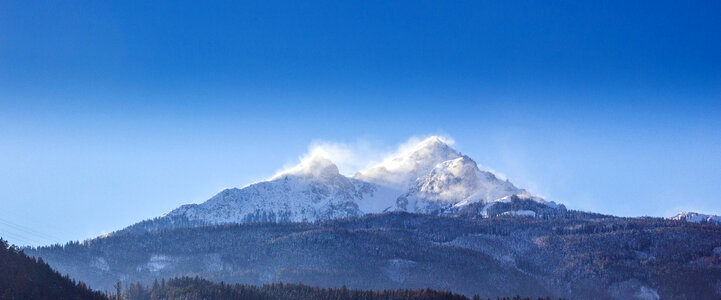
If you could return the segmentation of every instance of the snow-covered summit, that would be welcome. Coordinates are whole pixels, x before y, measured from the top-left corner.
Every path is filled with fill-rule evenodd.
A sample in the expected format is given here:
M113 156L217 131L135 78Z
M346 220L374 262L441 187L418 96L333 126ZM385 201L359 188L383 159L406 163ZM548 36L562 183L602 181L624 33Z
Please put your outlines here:
M374 193L378 188L370 184L340 175L337 167L325 158L313 157L302 162L297 166L276 175L269 180L255 183L241 189L235 188L223 190L204 203L185 205L168 213L165 217L182 217L189 221L210 224L253 222L290 222L313 221L320 219L330 219L361 215L360 206L367 207L369 202L375 200Z
M396 205L397 209L415 212L438 214L450 214L458 211L464 207L476 203L489 203L516 195L541 203L545 203L540 197L531 197L529 193L515 186L507 180L501 180L489 171L484 171L479 168L475 161L463 155L459 157L439 163L424 176L418 178L405 194L398 198Z
M426 139L407 150L351 177L340 174L337 165L322 155L310 155L295 166L278 173L269 179L240 188L225 189L203 203L184 205L161 217L157 224L148 223L146 228L160 228L159 224L172 227L178 224L215 224L257 222L294 222L324 220L395 210L429 214L450 215L471 206L484 208L481 213L487 211L490 203L510 203L511 196L517 201L528 201L555 210L555 205L535 196L486 170L481 170L475 161L452 148L444 139L435 136ZM508 210L516 210L516 205L496 206L494 210L496 215Z
M457 208L472 203L478 202L491 201L511 195L525 192L506 180L501 180L491 172L481 170L475 161L454 149L441 137L431 136L408 150L388 159L377 165L363 172L357 173L354 178L399 190L399 195L394 204L394 209L414 212L433 213L454 211L447 209L453 207Z
M357 173L354 178L385 186L391 186L400 189L404 189L413 184L416 179L426 174L438 164L443 162L461 157L461 154L447 144L443 138L436 136L431 136L410 149L386 160L375 166L362 172Z
M426 175L417 179L416 184L418 191L418 195L429 200L448 202L456 202L460 199L466 199L476 193L480 187L482 175L475 162L466 156L463 156L455 159L448 160L437 165Z
M523 190L516 188L513 184L506 180L501 180L492 173L487 171L480 170L476 162L465 155L456 159L446 161L439 164L425 176L418 179L417 184L419 191L419 195L430 200L437 200L457 204L462 200L478 201L499 199L506 196L523 192Z
M673 220L677 220L696 223L707 223L712 224L721 225L721 216L714 215L702 214L694 212L682 212L670 218Z

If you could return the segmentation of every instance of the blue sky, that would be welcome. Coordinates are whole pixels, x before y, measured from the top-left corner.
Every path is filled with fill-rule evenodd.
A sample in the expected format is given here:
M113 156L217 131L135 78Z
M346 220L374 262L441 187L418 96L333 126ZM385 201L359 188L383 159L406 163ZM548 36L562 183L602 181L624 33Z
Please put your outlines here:
M721 215L721 28L721 2L637 1L485 1L451 2L426 1L220 2L0 1L0 235L19 245L84 239L165 213L181 204L204 201L222 188L240 186L268 177L306 152L310 143L321 140L388 151L414 136L437 134L453 137L457 149L533 192L572 208L626 216L668 216L685 209Z

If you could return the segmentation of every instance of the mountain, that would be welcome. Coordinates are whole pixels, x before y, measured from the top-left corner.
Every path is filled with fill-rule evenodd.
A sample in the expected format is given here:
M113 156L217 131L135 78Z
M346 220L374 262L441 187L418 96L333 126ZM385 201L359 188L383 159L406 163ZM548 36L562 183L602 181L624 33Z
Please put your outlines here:
M514 216L493 210L496 205L515 205L529 200L512 196L507 202L500 202L488 208L489 217L477 218L477 214L442 216L401 212L392 212L310 223L244 223L119 234L66 245L26 249L28 255L41 257L52 266L99 289L108 289L119 279L126 283L139 281L147 285L158 279L185 276L197 276L216 282L262 285L268 283L298 283L314 286L371 290L428 288L491 298L513 295L575 299L719 299L721 295L721 226L681 222L660 218L625 218L569 212L563 217L543 219ZM469 208L482 209L480 204Z
M713 215L702 214L694 212L682 212L670 218L673 220L677 220L696 223L706 223L710 224L721 225L721 216Z
M460 153L438 137L430 137L409 149L351 177L340 174L336 165L324 157L312 156L304 160L298 165L274 176L268 180L252 184L243 188L225 189L202 204L184 205L156 219L144 221L129 227L123 231L143 231L170 228L253 222L308 222L357 216L388 211L404 211L438 215L451 215L473 203L491 203L495 201L506 201L511 195L517 195L546 206L556 208L555 203L548 203L515 186L507 180L502 180L489 171L481 170L471 158ZM531 215L527 212L512 215Z
M320 219L330 219L361 215L365 212L373 212L372 204L377 195L378 187L368 183L340 175L337 167L327 159L315 157L284 173L275 176L269 180L251 185L241 189L226 189L200 205L185 205L167 214L168 217L183 216L192 221L200 221L213 224L251 222L295 222L312 221Z
M6 241L0 239L0 299L4 300L17 299L108 299L104 294L90 290L83 282L77 283L69 278L61 276L59 273L53 270L41 259L34 259L27 256L20 250L15 247L9 247Z
M350 177L341 174L333 162L322 156L310 156L297 165L266 180L243 187L224 190L203 203L184 205L160 217L138 223L115 233L79 243L24 249L30 255L42 258L55 268L100 289L107 289L118 281L151 284L155 279L194 276L214 281L260 285L274 282L299 283L315 286L372 290L429 288L492 298L518 294L532 297L545 296L585 299L713 299L721 297L721 226L714 226L718 217L689 213L681 214L673 220L661 218L626 218L569 210L565 206L544 200L481 167L469 157L457 151L441 138L432 137L380 163Z
M141 222L122 231L143 231L170 228L236 223L269 222L307 222L357 216L369 213L380 212L391 207L388 200L392 198L395 192L387 188L341 175L336 165L323 157L311 157L295 167L279 174L266 181L255 183L243 188L225 189L203 203L184 205L158 218Z

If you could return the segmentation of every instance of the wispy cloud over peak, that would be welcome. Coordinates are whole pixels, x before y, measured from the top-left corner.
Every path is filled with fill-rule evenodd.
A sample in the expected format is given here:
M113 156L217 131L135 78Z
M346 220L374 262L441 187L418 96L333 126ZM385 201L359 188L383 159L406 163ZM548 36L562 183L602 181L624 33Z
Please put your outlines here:
M432 149L447 148L454 152L449 146L455 144L451 137L436 135L428 135L424 136L415 136L410 138L396 147L386 147L364 140L358 140L352 143L342 143L323 140L316 140L311 142L306 153L300 156L296 162L287 165L270 178L274 179L287 174L312 174L317 171L311 169L327 166L329 163L336 167L339 173L348 176L366 171L380 164L394 160L401 156L420 151L438 151Z

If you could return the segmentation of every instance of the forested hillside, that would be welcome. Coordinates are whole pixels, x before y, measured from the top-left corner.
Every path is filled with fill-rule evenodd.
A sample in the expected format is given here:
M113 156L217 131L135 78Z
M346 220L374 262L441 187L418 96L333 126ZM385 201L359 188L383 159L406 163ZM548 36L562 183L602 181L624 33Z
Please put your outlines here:
M107 299L103 293L97 292L90 289L83 283L75 281L66 276L64 277L57 272L53 270L40 258L36 260L27 256L17 248L9 245L5 240L0 239L0 299L4 300L17 299Z
M629 299L638 296L650 298L709 299L721 297L721 226L653 218L622 218L582 214L564 218L542 219L512 216L479 219L459 217L444 217L396 212L314 223L257 223L173 229L142 233L126 233L65 245L26 250L29 255L42 257L54 267L99 289L111 289L119 278L123 283L140 282L149 286L154 279L195 276L218 282L260 285L273 282L300 283L312 286L369 290L398 289L426 289L447 290L468 296L477 294L491 298L508 296Z

